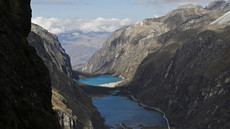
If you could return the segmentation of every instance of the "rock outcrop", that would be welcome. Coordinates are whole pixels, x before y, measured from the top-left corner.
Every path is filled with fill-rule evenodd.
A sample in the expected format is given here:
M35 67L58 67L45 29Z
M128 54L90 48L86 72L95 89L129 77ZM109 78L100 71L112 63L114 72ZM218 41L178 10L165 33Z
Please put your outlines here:
M28 37L29 44L34 47L37 51L38 55L43 59L50 72L51 81L53 89L52 93L53 93L52 99L53 107L57 113L59 117L59 121L62 127L66 129L77 129L75 128L84 129L104 129L104 121L97 110L93 105L90 98L79 88L74 78L78 78L72 70L70 62L69 57L61 46L56 36L50 33L44 29L37 25L32 24L31 31Z
M89 61L83 66L82 71L86 72L95 73L106 73L113 74L118 76L121 75L126 78L132 78L137 68L144 58L149 54L155 51L158 51L162 46L160 42L164 42L170 38L176 35L180 32L194 28L210 24L212 22L229 10L230 8L226 6L228 2L225 2L220 5L214 7L215 4L208 6L210 7L205 8L195 5L190 5L182 6L177 9L170 12L163 17L146 19L134 25L127 26L122 28L118 30L106 41L101 49L95 53ZM225 6L225 10L220 10L221 6Z
M36 52L33 48L28 45L26 38L30 31L31 21L30 23L31 17L30 0L0 0L0 17L1 15L0 24L1 24L0 29L0 93L0 99L1 103L0 110L1 115L0 118L0 128L3 129L59 129L60 127L59 123L51 104L51 84L47 67L44 64L41 58L37 56Z

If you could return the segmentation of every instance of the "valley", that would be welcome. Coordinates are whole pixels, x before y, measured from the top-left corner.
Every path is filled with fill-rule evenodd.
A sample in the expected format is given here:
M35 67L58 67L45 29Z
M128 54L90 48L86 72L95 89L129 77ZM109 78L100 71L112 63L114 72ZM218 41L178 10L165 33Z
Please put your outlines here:
M179 1L168 1L136 0L131 3L117 0L112 4L108 1L104 3L89 1L42 1L18 0L12 1L2 0L0 4L1 25L0 30L0 95L1 107L0 128L5 129L134 129L230 129L230 123L230 0L217 0L205 5L203 1L194 1L189 4ZM126 15L144 16L149 12L149 7L163 11L171 9L171 11L161 15L132 22ZM39 13L45 12L47 16L52 14L51 18L37 17L32 17L31 5L34 10L40 8ZM63 19L70 17L77 17L75 13L86 15L82 18ZM39 25L30 22L36 20L47 28L47 30ZM92 17L98 12L105 17ZM120 18L107 18L113 15L118 16L115 12L119 14ZM107 11L103 10L102 5L108 6ZM62 18L55 18L53 15L62 16ZM77 9L84 10L80 13ZM202 6L197 4L202 2ZM64 11L58 8L66 9ZM96 18L94 20L87 18ZM66 13L71 10L71 13Z
M229 121L230 116L229 111L229 77L230 73L229 52L230 47L229 24L230 26L229 14L230 8L229 1L214 1L204 8L198 5L189 5L181 6L161 17L144 19L138 23L124 27L114 32L103 45L82 68L82 71L91 73L102 74L110 74L114 76L122 76L128 81L125 85L125 89L129 91L133 97L144 105L151 107L155 107L166 114L170 126L180 129L205 129L209 128L214 129L222 128L225 129L229 128Z

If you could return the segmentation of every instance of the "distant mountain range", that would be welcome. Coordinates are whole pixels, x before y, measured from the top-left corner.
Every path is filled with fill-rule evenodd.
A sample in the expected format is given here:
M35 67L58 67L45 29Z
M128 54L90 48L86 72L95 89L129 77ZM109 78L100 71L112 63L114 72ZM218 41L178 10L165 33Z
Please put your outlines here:
M75 68L77 68L88 61L93 54L100 48L101 48L103 44L106 40L111 34L110 32L89 32L85 33L81 31L77 31L77 30L75 31L70 31L63 33L57 35L62 46L65 50L67 54L69 54L71 61L73 67L76 66Z

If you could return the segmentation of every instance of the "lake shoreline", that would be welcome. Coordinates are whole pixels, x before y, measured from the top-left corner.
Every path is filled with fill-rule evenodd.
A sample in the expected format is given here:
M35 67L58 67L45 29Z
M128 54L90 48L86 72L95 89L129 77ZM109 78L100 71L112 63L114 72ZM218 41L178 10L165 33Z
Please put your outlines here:
M131 100L132 100L139 103L139 105L143 107L144 108L145 108L156 111L162 114L164 119L166 120L168 129L171 129L169 122L169 120L167 118L165 113L161 110L159 108L148 106L144 104L139 100L138 100L133 96L131 92L128 91L130 95L129 100L131 96Z
M108 83L97 85L96 86L110 88L115 88L121 83L125 81L123 80L119 80L121 81L115 81Z
M140 106L147 110L152 111L156 111L162 114L163 118L166 120L167 124L167 129L171 129L169 122L169 120L167 118L165 113L158 108L154 107L148 106L144 104L139 100L136 99L132 94L132 93L125 88L124 89L120 89L120 91L113 95L116 96L126 97L132 101L137 102L138 102Z

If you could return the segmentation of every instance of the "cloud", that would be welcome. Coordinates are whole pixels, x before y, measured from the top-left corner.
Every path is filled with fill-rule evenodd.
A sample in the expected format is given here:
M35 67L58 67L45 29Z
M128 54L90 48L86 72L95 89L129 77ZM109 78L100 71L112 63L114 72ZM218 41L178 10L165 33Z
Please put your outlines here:
M98 32L112 32L116 30L125 25L127 25L131 23L131 20L128 18L123 19L115 18L106 19L101 17L98 18L94 20L90 20L86 21L82 20L80 22L80 30L84 31L85 32L91 32L89 31Z
M32 4L43 5L74 5L74 3L70 1L35 1L37 2L32 2Z
M188 1L180 0L135 0L134 3L134 4L141 5L152 5L156 6L168 4L178 5L193 4L198 4L206 2L210 2L214 0L186 0Z
M88 6L86 5L91 5L91 4L82 0L77 0L73 2L71 1L49 1L45 0L47 1L36 1L32 2L32 4L37 5L83 5Z
M39 25L46 29L50 32L55 34L59 34L68 31L73 30L77 30L85 32L112 32L122 27L123 26L131 24L131 20L128 18L123 19L115 18L108 18L108 19L100 17L92 20L80 19L69 19L53 18L55 17L50 18L38 17L34 17L36 18L32 18L32 23L38 24Z
M56 34L58 34L66 31L68 27L72 22L71 20L67 19L53 18L52 16L52 18L36 17L37 18L32 18L32 23L33 23L37 24L41 26L50 32Z

